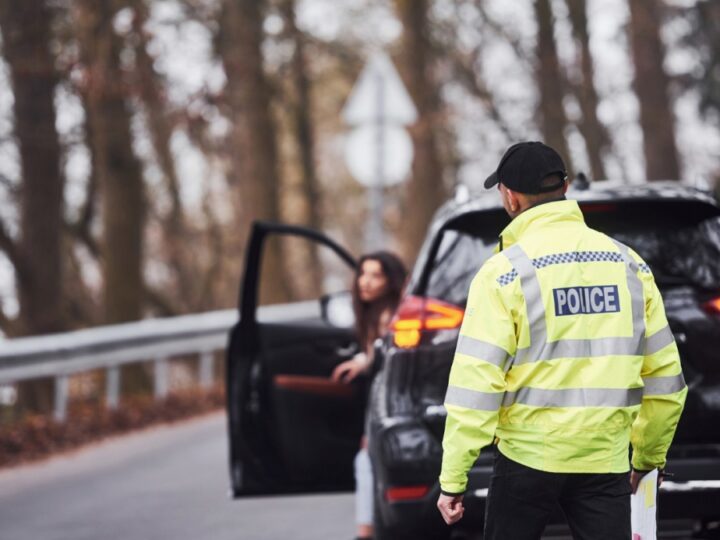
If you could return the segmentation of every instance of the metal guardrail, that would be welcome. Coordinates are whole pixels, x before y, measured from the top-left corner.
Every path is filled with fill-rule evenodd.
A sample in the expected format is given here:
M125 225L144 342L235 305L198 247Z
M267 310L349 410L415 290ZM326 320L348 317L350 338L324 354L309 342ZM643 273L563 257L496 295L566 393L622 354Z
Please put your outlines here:
M0 341L0 385L44 377L53 377L55 381L54 418L60 422L66 418L70 376L98 369L106 369L106 405L113 409L119 407L120 389L120 366L133 363L152 361L154 366L154 393L156 398L166 397L169 389L169 359L175 356L199 355L199 385L207 387L213 383L213 353L226 347L229 329L238 321L238 310L232 309L159 319L153 319L57 334ZM310 301L259 307L257 316L259 320L267 322L291 320L321 315L318 301Z

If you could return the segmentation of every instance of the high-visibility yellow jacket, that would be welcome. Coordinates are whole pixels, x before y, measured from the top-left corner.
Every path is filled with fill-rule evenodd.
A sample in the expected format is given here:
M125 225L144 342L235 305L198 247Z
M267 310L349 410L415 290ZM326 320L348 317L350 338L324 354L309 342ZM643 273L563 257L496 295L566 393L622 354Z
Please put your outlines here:
M440 489L451 494L465 491L468 473L482 448L497 439L499 451L512 460L532 468L550 472L620 473L629 471L629 444L633 447L633 467L643 470L662 467L688 392L682 374L678 350L665 315L663 303L650 269L632 249L586 226L578 204L568 199L541 204L518 215L501 234L501 250L485 263L472 281L445 399L446 416Z

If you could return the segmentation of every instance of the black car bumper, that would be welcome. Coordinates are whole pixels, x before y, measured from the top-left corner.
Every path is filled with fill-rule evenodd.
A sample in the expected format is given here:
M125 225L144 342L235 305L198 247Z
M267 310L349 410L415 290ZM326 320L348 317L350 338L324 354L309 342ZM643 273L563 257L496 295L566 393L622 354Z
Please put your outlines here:
M708 458L669 459L666 470L673 473L672 480L666 480L660 490L658 508L660 520L720 521L720 460ZM391 502L384 496L386 487L399 484L386 482L390 477L399 480L400 476L382 468L382 464L376 464L376 474L379 488L377 510L383 523L388 527L421 538L434 538L449 534L449 529L442 520L436 506L440 490L437 481L432 482L426 495L417 499ZM481 530L484 519L485 505L492 472L492 453L486 451L468 475L468 486L464 499L465 513L462 521L456 527L475 531ZM551 519L551 523L563 523L564 519L560 511ZM439 461L433 466L439 471ZM410 483L417 485L417 480Z
M673 475L661 485L658 507L660 518L665 519L689 518L703 520L720 520L720 456L718 457L687 457L669 458L665 470Z

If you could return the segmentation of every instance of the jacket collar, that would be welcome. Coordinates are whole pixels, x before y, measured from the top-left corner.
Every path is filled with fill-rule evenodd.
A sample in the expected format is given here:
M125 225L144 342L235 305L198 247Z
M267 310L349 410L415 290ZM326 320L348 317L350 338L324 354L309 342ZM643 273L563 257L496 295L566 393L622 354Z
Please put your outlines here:
M524 235L536 232L546 226L561 223L577 223L584 224L584 218L576 200L562 200L545 202L529 208L513 219L509 225L503 230L500 236L500 251L520 241Z

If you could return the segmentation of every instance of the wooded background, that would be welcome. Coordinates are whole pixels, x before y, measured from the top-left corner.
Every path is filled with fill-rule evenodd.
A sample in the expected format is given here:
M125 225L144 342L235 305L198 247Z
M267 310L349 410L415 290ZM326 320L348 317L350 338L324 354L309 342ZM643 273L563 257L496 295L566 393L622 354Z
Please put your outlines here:
M380 46L391 55L418 110L418 121L409 128L416 152L407 182L386 190L385 225L388 245L412 264L434 211L461 181L477 188L511 142L539 138L561 151L572 172L630 182L671 179L715 190L720 172L720 2L653 0L255 0L0 0L2 56L0 113L0 328L7 337L50 333L101 324L232 307L236 302L244 249L250 222L259 218L300 224L323 230L358 254L362 250L366 200L364 188L349 176L342 158L343 127L339 114L369 53ZM287 251L278 242L266 256L266 303L311 297L323 285L324 269L315 250Z

